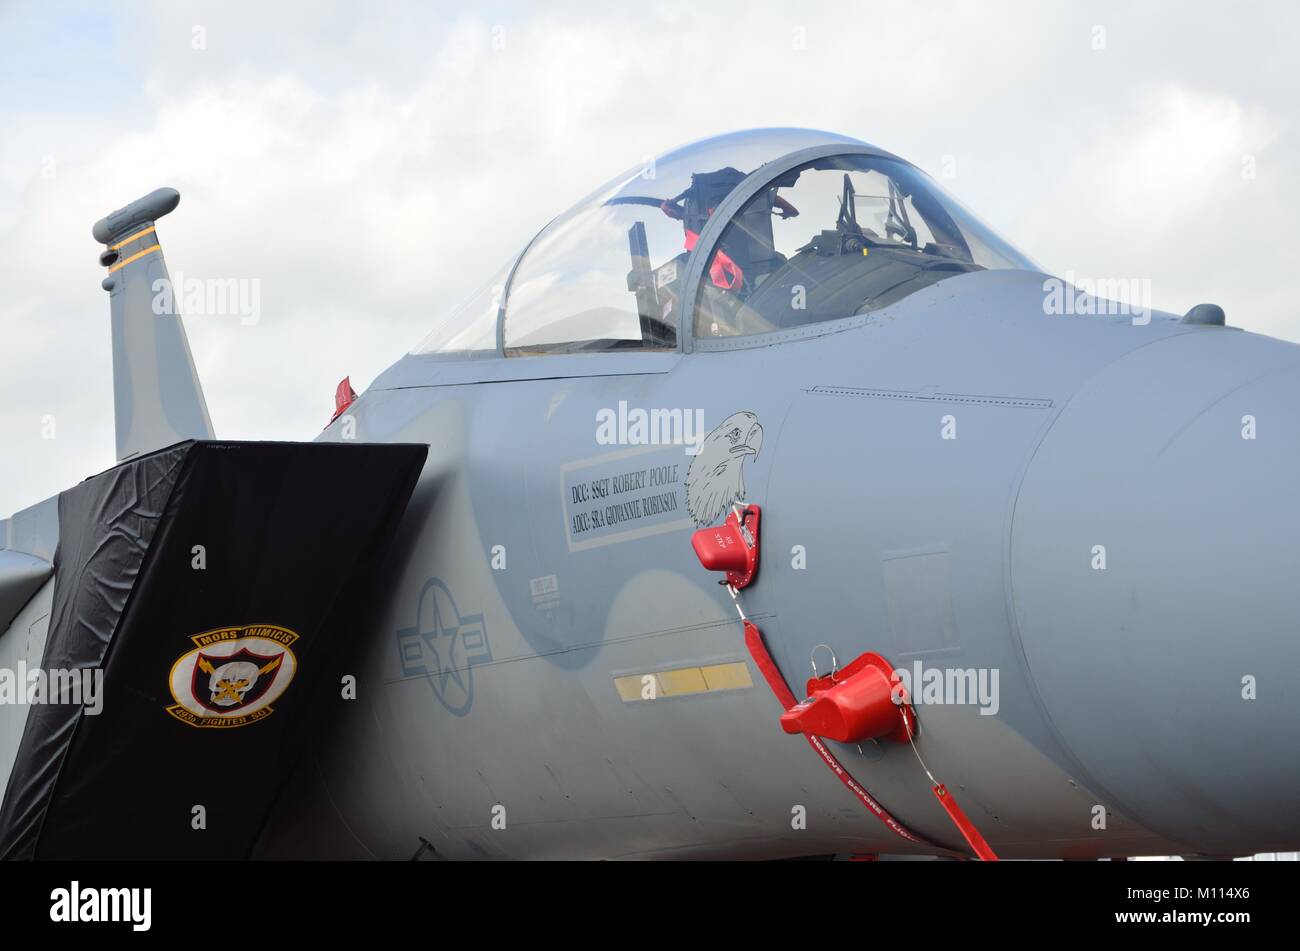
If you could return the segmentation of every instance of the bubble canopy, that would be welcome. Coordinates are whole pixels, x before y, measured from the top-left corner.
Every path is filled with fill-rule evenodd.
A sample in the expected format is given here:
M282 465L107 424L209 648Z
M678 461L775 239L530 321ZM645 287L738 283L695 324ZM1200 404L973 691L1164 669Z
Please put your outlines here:
M759 129L701 140L631 168L552 221L478 293L447 316L414 352L489 356L497 352L499 332L505 356L678 349L684 307L696 337L738 336L867 312L947 276L985 268L1037 268L913 166L855 139L830 133L798 129ZM686 288L696 246L707 259L695 293ZM732 195L746 198L722 223L709 227L714 212ZM810 150L818 157L802 164L791 162Z

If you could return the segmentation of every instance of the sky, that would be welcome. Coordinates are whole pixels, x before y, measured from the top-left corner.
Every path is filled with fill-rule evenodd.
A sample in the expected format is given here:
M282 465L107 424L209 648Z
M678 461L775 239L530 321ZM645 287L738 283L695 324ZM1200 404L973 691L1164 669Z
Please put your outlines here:
M158 227L172 277L256 282L259 317L190 315L185 322L217 435L233 439L311 439L330 418L337 381L348 375L359 392L486 280L547 221L620 171L689 141L750 126L794 126L831 130L866 140L916 163L1050 273L1096 280L1147 280L1155 307L1180 313L1203 300L1223 305L1231 325L1300 342L1300 311L1290 284L1300 250L1294 219L1300 207L1300 7L1264 2L841 2L577 3L134 2L130 4L0 0L0 518L114 464L109 309L90 227L100 216L164 184L181 190L182 205Z

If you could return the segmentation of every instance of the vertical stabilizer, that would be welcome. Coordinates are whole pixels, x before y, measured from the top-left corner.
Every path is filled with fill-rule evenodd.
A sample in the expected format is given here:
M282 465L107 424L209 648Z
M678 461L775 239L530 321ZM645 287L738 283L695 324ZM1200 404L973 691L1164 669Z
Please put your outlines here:
M117 460L121 461L188 439L210 439L215 436L176 302L154 224L177 207L181 196L175 189L161 188L98 221L92 230L95 239L107 246L99 260L109 271L102 285L110 294Z

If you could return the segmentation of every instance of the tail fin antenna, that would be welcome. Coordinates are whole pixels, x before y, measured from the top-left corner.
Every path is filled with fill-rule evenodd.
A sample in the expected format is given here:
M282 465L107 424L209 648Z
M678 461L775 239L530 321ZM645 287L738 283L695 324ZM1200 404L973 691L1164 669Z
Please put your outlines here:
M117 460L124 460L188 439L212 439L214 432L157 235L155 222L178 207L181 195L174 189L162 187L98 221L91 230L95 239L106 246L99 263L109 270L102 286L110 295Z

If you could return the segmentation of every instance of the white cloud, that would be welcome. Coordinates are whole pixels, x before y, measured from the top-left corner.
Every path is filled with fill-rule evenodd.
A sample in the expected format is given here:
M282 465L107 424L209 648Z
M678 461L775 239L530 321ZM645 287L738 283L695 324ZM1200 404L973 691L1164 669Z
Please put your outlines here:
M935 171L949 155L959 170L950 190L1036 259L1081 274L1150 277L1162 308L1216 299L1238 325L1300 339L1286 280L1298 248L1290 218L1299 205L1300 159L1290 121L1300 101L1295 13L1235 17L1229 28L1178 3L1103 6L1101 14L1068 12L1036 4L902 3L548 5L451 7L405 3L157 3L148 9L20 4L0 11L0 256L7 279L0 311L0 514L30 504L112 463L112 398L106 300L89 227L98 216L164 183L180 188L183 204L159 227L170 267L189 276L258 279L262 289L260 325L213 317L187 321L217 431L230 438L310 438L331 414L334 384L347 373L360 388L409 348L547 220L642 157L706 135L759 124L822 127L867 139ZM1091 27L1098 18L1107 25L1107 50L1090 48ZM1256 155L1258 178L1244 182L1239 163L1244 152ZM39 438L46 414L58 419L57 440ZM194 26L203 27L206 49L193 49ZM43 159L53 156L55 177L42 177Z

